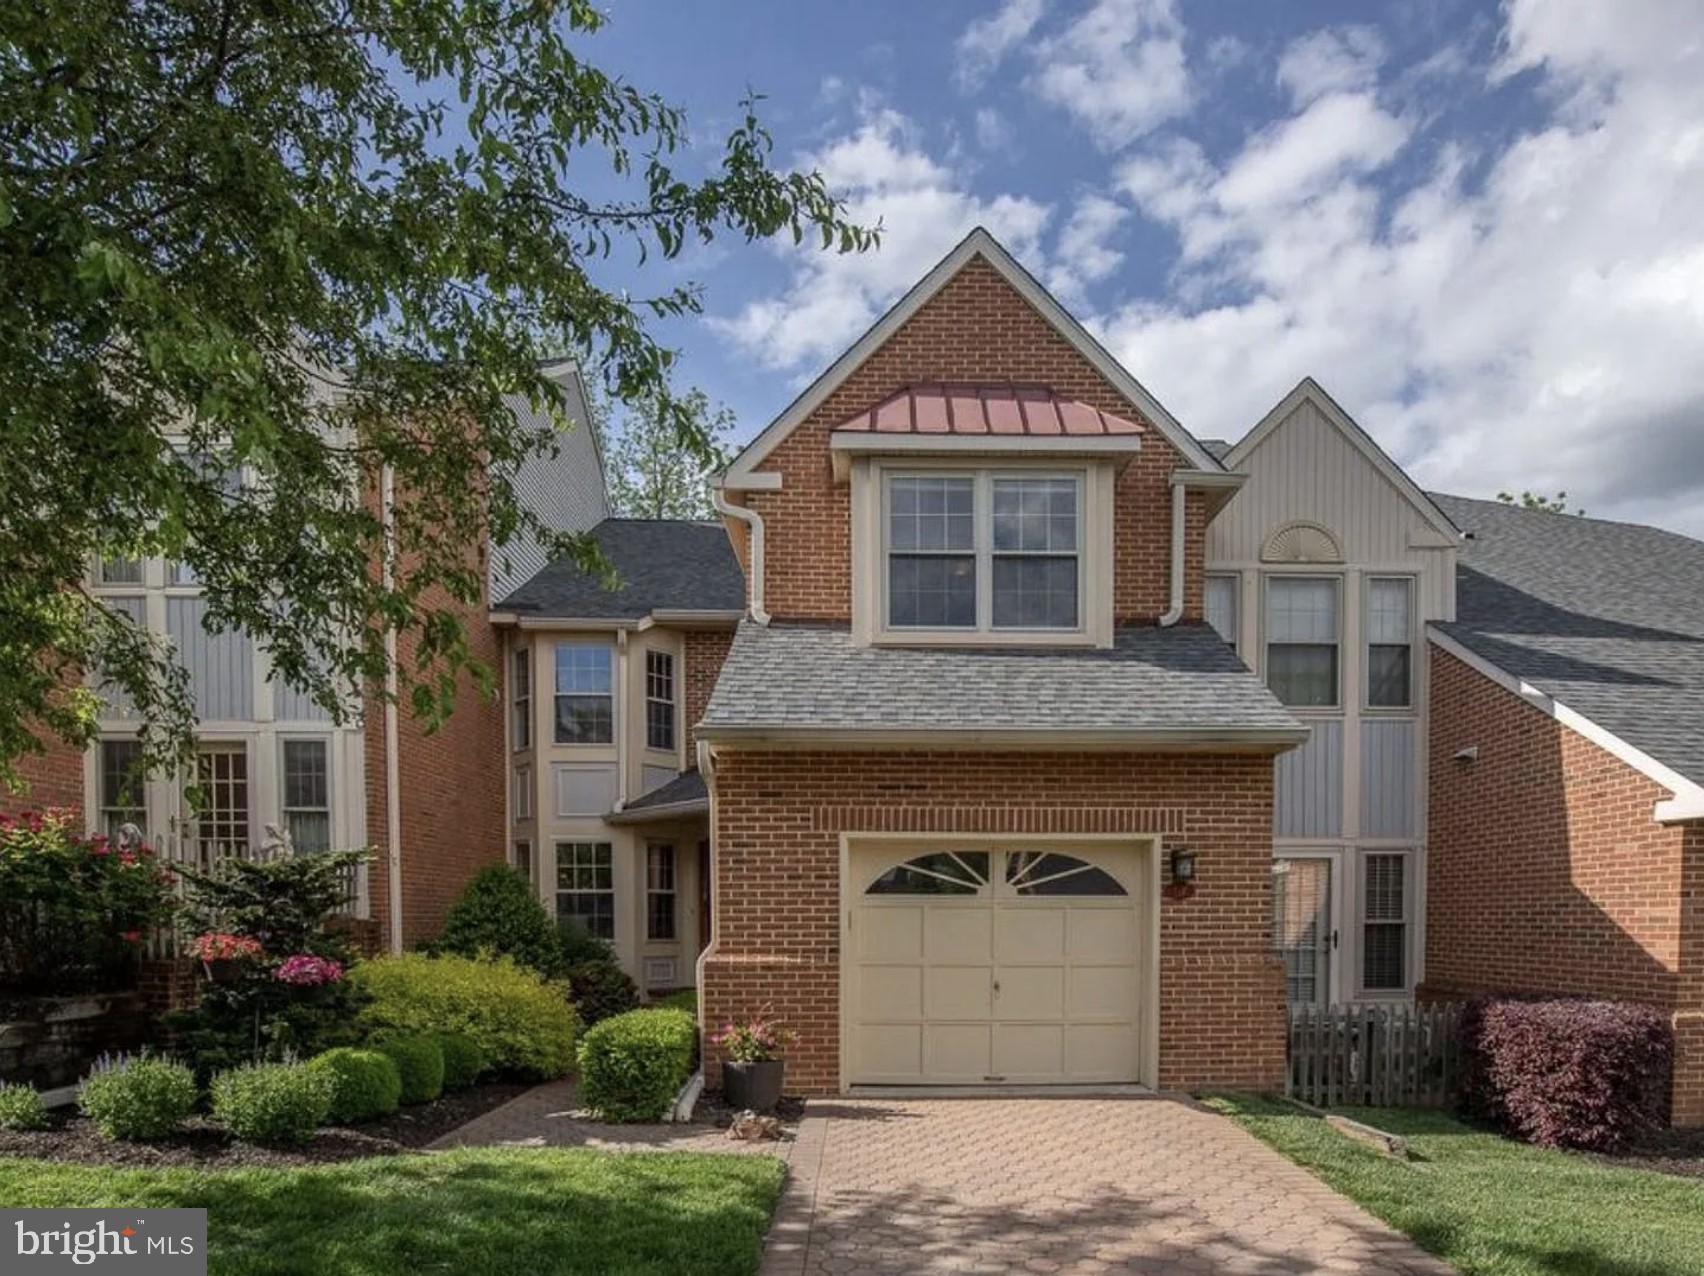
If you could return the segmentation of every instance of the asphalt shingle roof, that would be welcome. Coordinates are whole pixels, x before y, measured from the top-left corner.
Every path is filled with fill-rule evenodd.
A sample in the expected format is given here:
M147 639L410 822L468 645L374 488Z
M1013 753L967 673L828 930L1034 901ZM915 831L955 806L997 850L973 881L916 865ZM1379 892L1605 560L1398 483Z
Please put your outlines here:
M766 627L741 623L701 725L706 736L721 730L966 731L1150 732L1180 737L1252 731L1303 734L1303 728L1210 629L1200 624L1119 629L1113 649L1005 649L938 647L857 647L845 627L776 624Z
M707 785L696 767L681 772L668 782L627 803L621 811L608 817L612 823L638 823L654 812L692 804L708 804Z
M1697 783L1704 783L1704 542L1649 527L1523 509L1495 502L1434 494L1434 499L1471 538L1463 543L1457 574L1457 621L1436 627L1498 667L1524 680Z
M741 611L745 603L743 577L724 528L720 524L689 521L609 518L590 531L618 573L618 589L606 589L600 579L581 570L571 558L553 561L497 604L495 608L551 617L601 619L640 619L656 609Z

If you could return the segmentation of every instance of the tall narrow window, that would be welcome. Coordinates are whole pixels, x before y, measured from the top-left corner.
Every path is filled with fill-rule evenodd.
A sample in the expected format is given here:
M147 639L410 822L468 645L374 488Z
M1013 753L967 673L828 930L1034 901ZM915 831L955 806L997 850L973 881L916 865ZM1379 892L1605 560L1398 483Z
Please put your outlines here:
M676 907L675 850L672 844L652 844L647 846L647 939L655 941L668 941L676 938Z
M1369 853L1363 857L1363 920L1362 985L1364 990L1374 992L1401 992L1407 989L1408 908L1408 855L1401 853Z
M606 744L613 741L614 723L612 687L612 653L608 642L561 642L555 648L555 742L561 744Z
M1268 580L1267 615L1267 682L1278 699L1286 705L1305 707L1331 707L1339 704L1339 584L1335 578L1273 577Z
M532 771L530 767L515 767L513 774L513 818L518 821L530 819L532 815L533 797L533 786Z
M129 823L146 832L147 828L141 744L134 739L106 739L100 743L99 778L100 828L109 838L117 839L124 824Z
M519 840L513 843L513 866L518 875L530 883L532 879L532 862L531 843L527 840Z
M190 842L196 861L205 871L227 856L246 857L250 842L249 782L246 747L242 744L205 745L197 751L195 777L197 801L190 803L195 812Z
M1368 583L1367 628L1367 705L1373 708L1407 708L1412 706L1412 598L1413 582L1407 578L1371 578Z
M518 750L529 748L531 744L531 678L530 649L522 648L513 652L511 686L512 695L513 747Z
M977 623L975 508L975 480L969 477L895 477L888 486L888 590L889 624L894 627L937 628L974 628Z
M674 654L664 651L648 650L646 654L646 713L647 747L659 750L674 751L676 743L676 709L674 663Z
M324 740L284 740L283 745L283 814L294 850L301 852L327 851L331 846L331 821L328 756L328 742Z
M594 937L610 940L615 939L612 846L606 842L556 842L557 902L558 924L578 924Z
M1239 648L1239 578L1234 575L1207 575L1205 585L1205 617L1207 622L1234 651Z
M1075 629L1078 624L1078 483L1072 478L996 478L992 479L992 626L997 629Z
M140 560L134 559L103 556L99 562L97 577L99 583L104 585L143 584L143 565Z

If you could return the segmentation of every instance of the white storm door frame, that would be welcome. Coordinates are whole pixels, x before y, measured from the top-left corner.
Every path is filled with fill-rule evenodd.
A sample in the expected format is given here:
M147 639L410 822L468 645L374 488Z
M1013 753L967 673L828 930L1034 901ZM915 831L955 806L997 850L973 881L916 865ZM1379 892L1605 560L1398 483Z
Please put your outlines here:
M1345 991L1349 984L1345 977L1351 956L1358 956L1358 948L1349 925L1349 916L1346 910L1350 884L1345 877L1345 852L1339 847L1306 848L1298 846L1286 846L1275 851L1274 862L1281 860L1323 860L1329 864L1329 924L1332 930L1329 958L1330 965L1326 1004L1338 1004L1347 1000ZM1275 942L1272 951L1278 954Z

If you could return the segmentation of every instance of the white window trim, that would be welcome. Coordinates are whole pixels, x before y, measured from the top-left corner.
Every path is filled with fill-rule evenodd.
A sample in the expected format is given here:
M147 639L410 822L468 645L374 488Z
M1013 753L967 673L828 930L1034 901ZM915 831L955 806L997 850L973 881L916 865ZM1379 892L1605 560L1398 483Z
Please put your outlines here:
M551 679L551 746L560 749L594 749L605 750L617 747L621 724L616 688L621 678L619 669L620 657L614 645L603 639L559 639L552 644ZM610 703L610 734L608 740L594 741L575 741L558 739L559 718L556 701L565 696L604 696ZM566 648L603 648L609 655L609 688L606 692L559 691L557 679L558 674L557 653Z
M1113 517L1115 466L1108 462L1038 465L1035 458L980 457L970 464L963 458L908 458L903 461L859 457L852 470L853 551L853 639L862 644L997 646L1112 646L1113 640ZM898 628L888 626L889 480L910 477L932 478L959 477L976 481L974 551L977 564L977 626L973 628ZM992 482L995 477L1069 479L1078 483L1078 625L1071 629L997 629L992 626Z
M643 726L643 745L649 752L673 754L678 751L681 734L679 718L681 663L672 650L649 646L645 651L643 671L645 711ZM667 746L652 745L650 735L650 711L653 704L668 705L671 741ZM669 661L669 680L670 698L666 701L652 696L650 666L653 657Z
M1230 583L1231 589L1232 611L1231 622L1231 635L1224 639L1232 652L1241 655L1242 598L1242 580L1240 572L1209 571L1204 574L1205 582L1220 580ZM1203 605L1204 619L1207 586L1204 582L1203 591Z
M1380 572L1362 576L1361 623L1362 642L1361 663L1361 707L1368 715L1410 717L1417 712L1419 695L1418 612L1418 580L1414 575ZM1397 645L1384 643L1374 644L1371 639L1371 607L1374 583L1399 582L1406 585L1408 594L1407 643L1409 654L1407 703L1400 705L1373 705L1370 700L1371 684L1371 648L1375 645Z
M318 813L322 811L326 818L329 844L328 849L338 850L336 760L332 738L328 734L295 732L278 733L276 740L276 786L279 827L289 831L291 812ZM324 751L326 798L324 808L287 806L288 780L286 759L287 747L291 743L318 743Z
M532 710L533 689L532 648L528 646L517 646L511 653L510 673L511 695L510 730L512 751L520 751L532 748L533 727ZM520 673L524 668L526 676L526 687L524 695L519 689ZM526 737L524 741L519 736L524 725ZM552 672L554 681L554 665Z
M514 810L513 817L515 821L531 820L533 811L533 787L532 770L530 766L516 766L513 771L513 790L512 801Z
M552 883L552 903L559 921L564 918L560 910L560 897L564 895L609 895L611 904L611 935L600 937L612 942L618 940L621 930L616 902L615 878L616 861L613 841L595 838L569 838L556 838L553 843L553 864L555 879ZM560 883L560 871L564 849L576 846L600 848L609 856L611 886L607 888L563 888Z
M1355 959L1353 981L1359 999L1373 1001L1411 997L1416 984L1416 951L1417 915L1416 902L1418 857L1411 845L1364 847L1358 851L1356 870ZM1396 856L1403 861L1403 917L1400 923L1370 920L1367 915L1368 858L1372 856ZM1399 988L1370 988L1365 984L1367 952L1366 934L1370 926L1399 924L1403 927L1403 985Z
M533 865L532 842L530 838L515 838L510 842L510 867L531 884L533 877ZM527 860L524 871L521 862L523 849Z
M679 898L679 855L674 842L649 842L645 843L645 938L647 943L669 944L679 942L680 933ZM651 906L653 898L662 895L669 896L673 935L663 937L655 936L651 933ZM652 851L667 850L670 858L671 887L667 890L652 888L650 880L650 858Z
M1311 715L1341 716L1344 712L1345 700L1344 692L1345 668L1344 630L1345 626L1344 601L1346 585L1344 572L1323 572L1310 565L1307 570L1262 572L1260 588L1260 627L1261 679L1270 688L1270 649L1274 645L1271 635L1271 586L1274 581L1321 580L1332 583L1336 591L1336 622L1335 645L1337 649L1335 697L1332 703L1324 705L1285 705L1286 710L1302 718Z

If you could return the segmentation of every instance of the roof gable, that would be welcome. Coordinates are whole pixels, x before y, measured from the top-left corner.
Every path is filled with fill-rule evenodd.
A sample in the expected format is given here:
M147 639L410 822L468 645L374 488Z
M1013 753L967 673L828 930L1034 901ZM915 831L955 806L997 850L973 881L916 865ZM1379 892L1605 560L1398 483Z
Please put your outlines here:
M773 487L778 476L759 474L757 467L862 364L965 267L978 257L985 261L1121 395L1141 412L1191 465L1214 472L1225 468L1028 273L983 227L972 231L794 400L769 426L747 445L728 467L721 480L724 487L735 490Z

